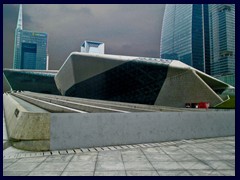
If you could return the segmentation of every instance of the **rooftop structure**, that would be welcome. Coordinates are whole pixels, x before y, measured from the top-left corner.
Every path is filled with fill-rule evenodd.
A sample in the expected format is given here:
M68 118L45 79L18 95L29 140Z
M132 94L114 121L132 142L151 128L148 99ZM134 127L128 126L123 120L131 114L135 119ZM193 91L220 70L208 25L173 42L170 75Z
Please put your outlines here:
M104 54L105 52L105 44L101 42L93 41L84 41L84 42L81 46L81 52L90 53Z

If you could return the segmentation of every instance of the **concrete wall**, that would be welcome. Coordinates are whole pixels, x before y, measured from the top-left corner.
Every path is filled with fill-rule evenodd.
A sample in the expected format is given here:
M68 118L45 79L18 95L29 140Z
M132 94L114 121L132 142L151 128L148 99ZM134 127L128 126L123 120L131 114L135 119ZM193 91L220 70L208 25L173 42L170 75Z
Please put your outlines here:
M3 97L4 112L9 140L11 141L13 146L21 149L30 150L49 150L50 128L50 113L46 112L43 110L40 111L38 107L25 102L26 103L18 102L16 98L10 95L4 94Z
M155 102L155 105L161 105L173 107L185 107L185 103L190 103L209 102L211 107L213 107L217 104L218 104L224 101L204 82L194 71L190 69L191 70L184 71L181 73L176 74L175 76L167 77L157 98ZM171 68L169 68L169 71L171 71Z
M159 142L164 141L211 137L226 136L230 136L235 135L235 110L228 110L230 111L184 112L171 112L137 113L108 113L80 114L71 113L63 114L51 114L50 147L51 150L61 149L80 148L113 145L133 144L142 143Z

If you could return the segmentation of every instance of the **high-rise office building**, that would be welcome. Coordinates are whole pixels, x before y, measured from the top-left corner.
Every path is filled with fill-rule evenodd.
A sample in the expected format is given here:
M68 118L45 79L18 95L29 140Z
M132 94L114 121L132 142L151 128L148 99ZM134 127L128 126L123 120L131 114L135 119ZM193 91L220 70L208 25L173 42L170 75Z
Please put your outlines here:
M175 59L179 60L204 72L206 71L205 64L205 59L204 22L204 6L200 4L170 4L166 5L163 22L161 41L160 57L168 59Z
M231 4L171 4L166 6L164 15L161 39L160 58L177 59L193 67L209 74L234 86L235 86L235 5Z
M235 85L235 4L209 4L209 24L210 32L209 30L210 40L210 55L211 71L211 75L216 77L231 84L231 85Z
M47 53L47 33L29 31L23 30L22 15L22 5L20 5L18 19L17 26L15 32L14 56L13 64L13 68L16 69L35 69L44 70L46 69Z

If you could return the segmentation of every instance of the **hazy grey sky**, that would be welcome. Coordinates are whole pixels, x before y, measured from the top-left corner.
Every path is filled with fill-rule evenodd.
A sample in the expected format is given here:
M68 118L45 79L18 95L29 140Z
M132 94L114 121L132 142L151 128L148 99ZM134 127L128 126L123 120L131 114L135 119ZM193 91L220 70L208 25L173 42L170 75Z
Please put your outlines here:
M108 54L129 55L136 56L159 57L161 29L165 5L161 4L100 4L96 5L90 4L34 4L23 4L23 28L26 30L44 32L48 33L48 51L50 58L49 69L59 69L70 53L74 51L80 51L80 45L85 40L93 40L100 41L105 43L105 53ZM18 15L19 5L5 4L3 6L3 68L12 68L13 58L14 36Z

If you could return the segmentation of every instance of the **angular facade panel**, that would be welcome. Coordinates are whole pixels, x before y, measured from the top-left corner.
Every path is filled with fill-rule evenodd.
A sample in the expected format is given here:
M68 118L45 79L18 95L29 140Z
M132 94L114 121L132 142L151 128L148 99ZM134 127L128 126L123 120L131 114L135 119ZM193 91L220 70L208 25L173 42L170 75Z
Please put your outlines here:
M62 95L85 98L134 103L179 107L185 107L185 103L190 103L209 102L211 107L223 102L225 100L221 98L221 93L226 90L233 87L208 75L181 62L173 60L173 61L162 59L137 57L109 55L98 55L73 52L68 58L55 77L57 87L62 94ZM71 76L67 76L70 72Z

